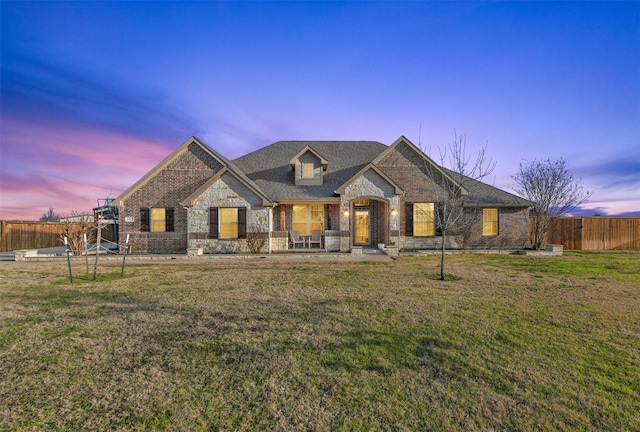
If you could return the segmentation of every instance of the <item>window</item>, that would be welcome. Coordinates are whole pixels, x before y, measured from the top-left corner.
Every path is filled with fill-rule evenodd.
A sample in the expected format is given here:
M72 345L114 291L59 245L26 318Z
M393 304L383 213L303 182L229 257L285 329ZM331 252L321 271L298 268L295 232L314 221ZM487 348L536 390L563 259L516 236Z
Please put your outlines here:
M483 208L483 235L487 236L494 235L498 235L498 208Z
M211 207L209 210L209 238L226 239L231 239L246 238L246 208L225 208Z
M141 225L140 230L144 232L174 232L174 208L142 208L140 214L140 223Z
M435 207L434 203L407 203L405 217L405 235L410 236L431 236L435 235L434 213Z
M237 208L220 208L219 219L220 228L219 235L219 239L224 239L237 238L238 210Z
M314 176L314 164L312 163L307 163L303 162L302 165L302 178L313 178Z
M432 236L435 234L434 223L434 203L414 203L413 212L413 236Z
M166 210L163 208L151 208L151 231L162 232L166 230L165 220L166 216Z
M293 205L293 229L299 232L300 235L310 235L315 229L323 232L324 222L324 205L321 204L317 205Z

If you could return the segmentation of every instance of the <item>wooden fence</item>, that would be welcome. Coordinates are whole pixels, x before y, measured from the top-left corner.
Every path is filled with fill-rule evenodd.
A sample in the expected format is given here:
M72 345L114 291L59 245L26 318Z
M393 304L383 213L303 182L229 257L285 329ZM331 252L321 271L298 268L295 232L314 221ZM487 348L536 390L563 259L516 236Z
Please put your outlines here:
M32 249L59 246L62 246L61 235L63 234L65 223L44 222L0 221L0 252L24 249Z
M563 217L555 220L547 235L545 244L561 244L566 249L593 251L620 250L640 250L640 217ZM65 228L65 223L43 222L0 221L0 252L24 249L35 249L58 246L62 246L61 237ZM115 225L104 228L102 237L112 241L116 238ZM535 218L531 217L529 222L530 232Z
M36 222L14 221L0 221L0 252L10 251L24 249L36 249L59 246L62 246L62 238L65 228L65 223L55 222ZM109 240L114 241L115 237L115 225L108 225L102 232L102 237Z
M557 219L553 222L545 239L547 244L561 244L566 249L593 251L622 250L640 250L640 217L565 217ZM531 233L535 218L531 216L529 225Z

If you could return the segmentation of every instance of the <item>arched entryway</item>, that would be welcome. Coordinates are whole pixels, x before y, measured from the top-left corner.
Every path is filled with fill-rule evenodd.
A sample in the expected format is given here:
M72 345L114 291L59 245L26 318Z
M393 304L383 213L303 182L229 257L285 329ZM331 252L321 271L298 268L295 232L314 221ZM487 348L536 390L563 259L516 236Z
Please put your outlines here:
M387 200L376 197L360 197L360 198L352 200L351 205L352 212L351 241L353 246L371 246L375 247L379 244L389 244L389 204Z

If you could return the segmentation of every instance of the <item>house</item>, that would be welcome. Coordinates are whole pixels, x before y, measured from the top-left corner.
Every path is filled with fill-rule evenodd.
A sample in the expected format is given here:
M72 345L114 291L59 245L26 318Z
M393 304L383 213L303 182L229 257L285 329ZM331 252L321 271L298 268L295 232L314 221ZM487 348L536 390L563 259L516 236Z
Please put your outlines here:
M439 166L406 138L401 137L390 146L370 141L280 141L231 161L195 138L188 140L111 203L118 207L120 238L131 237L135 250L143 252L179 252L199 246L206 253L234 253L247 251L247 238L258 233L266 237L264 252L282 252L294 247L309 246L308 239L299 244L292 243L291 235L294 230L304 239L315 231L321 232L321 249L348 252L355 246L386 244L404 250L429 249L439 247L443 238L433 216L438 210L441 184L438 179L453 183L464 182L459 203L472 222L467 231L447 238L449 248L522 248L528 244L528 201L492 186L460 176Z

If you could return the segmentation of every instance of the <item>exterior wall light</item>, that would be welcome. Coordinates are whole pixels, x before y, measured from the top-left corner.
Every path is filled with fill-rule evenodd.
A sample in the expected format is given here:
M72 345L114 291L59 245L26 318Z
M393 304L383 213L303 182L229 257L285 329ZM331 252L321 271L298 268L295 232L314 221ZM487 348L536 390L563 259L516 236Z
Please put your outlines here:
M347 210L346 209L343 213L344 216L347 217L349 216L349 211Z
M395 216L397 215L397 211L394 207L391 211L391 216Z

